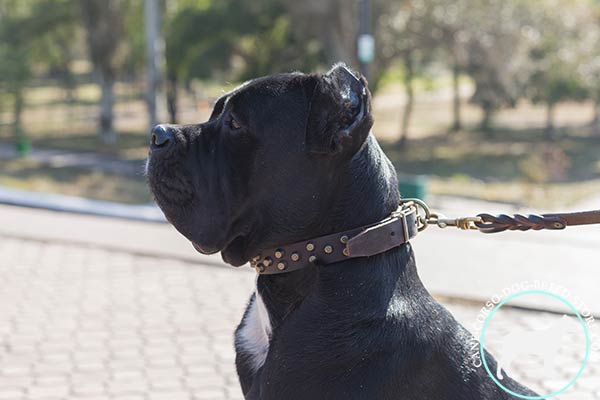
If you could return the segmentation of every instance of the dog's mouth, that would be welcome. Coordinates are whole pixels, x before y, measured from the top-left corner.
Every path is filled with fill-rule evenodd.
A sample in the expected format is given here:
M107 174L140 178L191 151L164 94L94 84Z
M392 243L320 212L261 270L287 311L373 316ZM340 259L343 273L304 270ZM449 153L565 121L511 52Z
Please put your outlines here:
M214 254L222 250L220 248L216 248L211 246L204 246L196 242L192 241L191 242L195 250L202 254L207 255L208 255Z
M220 252L224 261L235 266L241 266L247 262L246 249L246 237L243 235L239 235L221 246L216 246L204 245L194 241L191 242L195 250L204 255L211 255Z
M247 251L247 239L245 235L238 235L231 241L227 245L221 252L222 257L225 262L235 266L240 266L245 264L248 262Z

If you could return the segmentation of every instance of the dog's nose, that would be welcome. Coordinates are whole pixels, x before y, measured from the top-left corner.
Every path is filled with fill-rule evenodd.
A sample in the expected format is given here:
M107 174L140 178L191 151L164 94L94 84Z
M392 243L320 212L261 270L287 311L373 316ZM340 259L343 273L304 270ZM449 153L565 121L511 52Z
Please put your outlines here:
M166 125L157 125L152 129L151 136L151 150L156 151L165 149L169 147L173 144L174 140L174 133L172 128Z

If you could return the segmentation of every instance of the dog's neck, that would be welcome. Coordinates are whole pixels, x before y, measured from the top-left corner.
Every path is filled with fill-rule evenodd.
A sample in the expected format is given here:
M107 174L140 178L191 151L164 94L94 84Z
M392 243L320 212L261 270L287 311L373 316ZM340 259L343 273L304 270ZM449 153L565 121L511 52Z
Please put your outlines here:
M391 293L380 293L381 287L395 287L396 285L385 285L382 281L402 281L408 283L418 279L412 257L412 251L408 243L382 254L366 258L351 259L331 265L311 267L285 274L258 276L257 288L269 312L274 329L300 304L310 295L315 295L328 302L342 302L346 308L368 312L369 308L362 304L358 307L352 307L351 303L368 297L373 309L381 309L377 303L388 301ZM346 230L382 220L398 207L400 198L395 170L371 134L365 144L352 160L342 178L340 187L326 216L320 219L323 225L327 225L332 232L317 232L316 237L320 234Z
M341 179L341 186L332 202L329 213L332 218L328 222L335 231L347 230L359 226L374 223L387 217L398 208L400 197L395 169L383 152L374 137L370 134L361 150L354 156Z

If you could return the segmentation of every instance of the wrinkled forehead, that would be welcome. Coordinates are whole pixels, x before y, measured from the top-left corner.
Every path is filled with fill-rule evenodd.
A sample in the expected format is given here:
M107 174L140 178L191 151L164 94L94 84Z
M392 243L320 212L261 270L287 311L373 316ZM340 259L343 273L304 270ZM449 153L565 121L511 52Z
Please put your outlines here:
M226 93L219 99L215 105L215 111L219 112L225 108L232 108L238 110L242 109L263 108L271 103L283 101L296 85L298 79L304 75L301 73L282 73L250 80L243 83L231 91Z
M294 86L298 78L303 75L299 73L288 73L286 74L279 74L255 79L245 82L229 93L229 97L228 101L232 102L234 105L252 98L257 97L268 99L269 98L277 98L289 92Z

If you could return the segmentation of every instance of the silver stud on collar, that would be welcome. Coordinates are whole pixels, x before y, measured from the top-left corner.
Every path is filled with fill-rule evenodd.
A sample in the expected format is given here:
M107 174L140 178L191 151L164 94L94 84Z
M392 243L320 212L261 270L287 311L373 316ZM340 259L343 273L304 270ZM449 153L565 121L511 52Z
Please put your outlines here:
M344 248L342 252L344 256L348 257L349 255L348 249L346 248Z
M312 263L314 263L317 259L318 258L314 255L310 255L312 256L309 256L308 261Z
M283 249L278 249L274 252L275 258L280 259L284 256L285 252Z
M295 262L299 261L300 257L300 256L297 252L293 252L295 253L292 253L290 257L292 261L296 261Z
M285 270L286 266L286 263L284 261L280 261L282 262L277 263L277 268L281 271Z
M347 237L349 236L343 235L340 239L340 243L345 244L347 243L349 238Z
M333 251L333 247L330 245L326 245L324 248L324 252L327 254L331 254Z
M309 243L306 244L306 250L309 251L313 251L315 248L314 244L309 242Z

